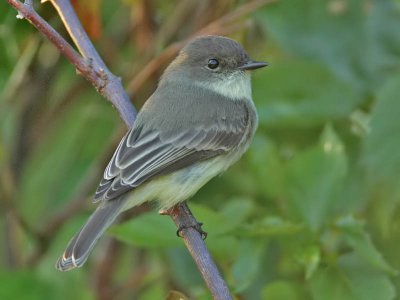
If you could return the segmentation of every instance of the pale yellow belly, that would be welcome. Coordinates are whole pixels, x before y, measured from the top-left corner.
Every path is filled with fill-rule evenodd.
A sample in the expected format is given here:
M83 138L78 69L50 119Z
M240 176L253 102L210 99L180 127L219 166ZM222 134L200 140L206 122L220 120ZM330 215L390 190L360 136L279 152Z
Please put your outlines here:
M157 200L159 204L159 209L167 209L182 201L186 200L192 196L204 185L211 179L228 168L239 157L225 157L217 157L208 161L205 161L179 171L153 179L132 191L129 198L124 207L125 210L148 201Z

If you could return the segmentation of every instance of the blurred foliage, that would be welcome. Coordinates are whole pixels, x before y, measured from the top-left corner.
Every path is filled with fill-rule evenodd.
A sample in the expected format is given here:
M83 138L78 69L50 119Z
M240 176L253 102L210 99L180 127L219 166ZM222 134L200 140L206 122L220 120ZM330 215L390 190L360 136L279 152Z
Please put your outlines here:
M255 72L253 78L253 94L259 113L259 128L251 148L239 162L222 176L211 181L189 202L194 214L208 232L207 244L237 299L294 300L310 299L375 300L400 299L400 205L400 100L400 2L392 0L279 0L237 20L242 25L231 30L229 36L241 42L254 58L271 62L270 67ZM152 209L111 228L109 233L119 241L103 238L84 268L68 273L60 273L52 266L75 230L80 227L91 211L90 199L102 172L123 130L123 125L115 111L92 87L76 74L73 67L26 21L17 20L15 11L4 2L0 4L0 242L0 299L186 299L210 299L210 295L181 240L174 235L176 230L169 217L160 216ZM240 8L247 1L144 1L94 1L87 9L77 1L79 16L94 19L84 21L96 41L96 46L112 71L128 84L143 67L172 43L183 39L212 21ZM138 108L155 87L164 65L135 92L134 103ZM51 4L36 5L39 11L60 33L66 34ZM70 203L83 203L66 218L62 220L62 213L71 210Z

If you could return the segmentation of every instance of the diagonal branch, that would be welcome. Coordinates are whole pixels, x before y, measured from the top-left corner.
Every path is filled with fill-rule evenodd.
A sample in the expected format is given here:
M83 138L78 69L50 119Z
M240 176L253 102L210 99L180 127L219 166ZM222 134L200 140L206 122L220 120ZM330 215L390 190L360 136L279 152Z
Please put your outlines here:
M183 238L186 246L193 258L211 293L215 299L228 300L233 299L225 282L219 273L218 269L213 260L200 234L193 226L194 225L198 224L185 201L179 204L178 204L167 211L177 226L179 228L183 228L179 233Z
M114 75L107 67L93 45L79 20L74 9L71 4L70 0L49 0L56 9L67 30L83 58L96 73L98 78L103 80L103 84L99 85L93 84L97 90L111 102L117 110L128 128L132 126L136 116L136 111L122 85L121 78Z
M79 41L84 40L84 46L77 48L83 51L83 57L77 51L35 11L31 1L22 2L18 0L7 0L18 12L18 18L25 18L56 46L61 53L76 67L77 71L93 85L97 91L109 100L117 109L122 119L129 128L132 125L136 115L136 111L129 99L122 86L121 80L110 72L95 50L93 46L87 46L92 43L85 41L89 39L86 34L82 35L83 29L73 33L77 35L74 41ZM75 15L75 21L79 22L71 6L70 14L63 16L65 20L70 17ZM63 7L67 6L66 1L59 1L63 3Z

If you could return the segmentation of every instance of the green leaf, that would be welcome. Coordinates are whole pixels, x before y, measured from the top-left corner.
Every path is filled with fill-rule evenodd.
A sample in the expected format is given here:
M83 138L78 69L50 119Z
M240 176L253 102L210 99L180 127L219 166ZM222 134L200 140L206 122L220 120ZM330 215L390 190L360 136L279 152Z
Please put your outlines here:
M151 285L145 289L145 291L140 294L140 299L143 300L166 299L165 298L167 294L166 288L165 288L163 283L161 282L160 282Z
M250 237L277 236L292 235L297 233L303 229L303 226L299 224L296 224L287 220L285 220L278 216L268 216L263 218L249 224L245 224L234 233L238 235Z
M254 76L253 84L254 88L254 99L259 99L257 106L260 120L260 124L268 128L275 127L301 127L305 128L317 125L321 125L330 120L334 120L348 116L352 111L360 102L362 98L355 92L353 87L346 82L336 77L322 66L312 62L299 60L288 63L275 63L271 68L261 71Z
M297 253L296 257L300 264L302 264L305 268L306 274L306 279L308 280L314 273L317 269L320 263L321 257L320 249L319 246L314 245L310 245L305 248L301 249L300 249L299 253Z
M384 82L389 73L390 66L399 65L398 56L400 49L400 32L396 29L400 27L399 8L391 1L384 1L366 2L362 0L343 1L297 0L282 0L259 11L259 18L271 37L279 43L283 50L292 55L306 57L323 63L341 78L363 90L373 91L379 83Z
M18 198L24 201L17 203L27 220L34 222L64 204L73 194L86 174L89 167L96 157L102 153L102 148L106 145L115 126L115 117L111 114L108 104L100 105L96 103L78 102L73 105L68 112L60 118L55 126L49 130L39 146L32 153L23 169ZM82 130L82 128L91 128L91 130Z
M115 237L123 241L133 245L148 248L162 248L178 246L183 246L181 239L176 236L176 227L169 217L156 214L155 212L151 212L139 216L124 223L112 226L108 232Z
M243 291L249 287L256 277L260 270L262 255L265 248L265 242L261 240L251 239L241 240L238 252L238 258L233 265L232 270L234 282L233 285L235 288L235 293L239 293Z
M74 284L73 280L70 280L72 276L66 275L61 285L57 281L60 274L59 272L53 269L53 277L41 278L43 274L36 270L23 270L21 269L17 271L0 271L0 298L5 300L12 299L37 300L68 299L88 299L92 299L87 293L84 286L80 285L83 279L78 284ZM75 287L79 287L79 289L74 290ZM58 274L57 278L53 278Z
M366 265L355 255L350 254L342 257L337 266L332 266L324 269L320 268L311 279L311 290L314 300L335 300L339 299L344 300L390 300L395 298L395 289L393 285L386 274L372 269Z
M13 144L15 136L18 134L18 124L17 113L16 109L7 105L0 103L0 167L2 167L4 159L5 160L12 155L8 153L13 151Z
M249 216L253 213L256 208L254 203L250 199L246 198L233 198L224 205L220 213L229 224L231 226L231 230L235 230L235 229L243 224Z
M22 299L26 300L53 299L57 297L54 289L50 283L42 280L38 278L34 272L28 272L21 271L17 272L5 272L0 273L0 299Z
M261 134L256 134L256 135L249 150L246 155L248 162L248 166L255 182L256 189L264 194L266 198L276 198L281 197L282 193L285 188L284 183L284 165L277 146L274 142Z
M293 283L289 281L285 281L274 281L265 286L262 290L262 295L261 300L295 300L304 299L300 296L302 292L298 286Z
M399 74L386 83L377 93L378 100L371 113L370 129L370 133L365 140L363 155L362 159L368 171L371 184L384 185L389 188L395 193L400 194L399 178L400 174L400 151L396 151L400 148L400 122L398 121L400 113L400 103L398 95L400 94L400 74Z
M233 198L233 200L227 202L225 207L224 205L221 211L214 210L207 206L191 202L190 205L191 210L198 221L203 223L203 228L208 234L206 241L207 245L214 256L220 259L229 259L235 257L238 245L237 239L233 236L232 232L236 232L239 227L245 218L247 218L253 209L253 205L248 198Z
M225 212L219 212L212 209L206 206L196 203L191 203L190 206L191 210L196 217L196 219L204 224L203 229L208 232L210 232L213 236L222 235L227 233L233 230L240 224L241 220L247 216L250 211L246 212L240 210L241 208L251 210L250 204L241 204L237 202L228 204ZM239 218L239 220L235 220L235 216Z
M172 290L170 291L169 291L167 296L166 299L167 300L189 300L189 297L178 291Z
M225 210L226 216L222 213L214 211L207 207L197 204L191 203L190 208L198 221L204 223L203 229L208 232L207 244L215 256L222 257L233 257L236 252L231 250L236 248L237 244L236 239L227 233L235 229L239 224L241 219L246 217L251 209L251 204L245 204L246 200L237 200L229 203ZM172 221L167 216L161 216L153 212L141 215L122 224L112 226L109 231L110 234L121 240L133 245L149 248L163 248L183 245L181 239L175 235L177 229Z
M291 205L291 209L313 230L318 230L325 221L331 212L332 204L340 189L347 171L347 159L342 142L336 134L331 126L326 126L318 145L301 153L291 161L289 162L288 167L287 197Z
M204 282L192 257L185 246L180 248L172 248L165 251L166 257L163 256L163 260L167 259L167 265L170 266L170 271L169 280L173 280L180 283L181 286L204 286Z
M371 112L370 133L365 140L361 158L362 165L367 172L367 182L369 189L369 199L373 198L374 206L373 214L382 233L387 235L393 228L391 224L392 220L396 218L396 208L400 202L400 186L399 182L400 174L400 142L400 124L398 120L400 113L400 103L398 97L400 90L400 74L399 73L386 83L382 88L378 90L376 95L377 101Z
M397 271L388 264L383 258L381 253L377 250L372 241L368 233L364 229L364 223L355 219L351 216L347 216L338 220L336 224L343 231L345 238L347 242L354 250L358 255L364 259L374 267L378 269L389 273L393 275L397 274Z
M217 261L230 261L236 257L238 249L239 240L235 237L230 234L219 235L215 235L212 231L208 231L208 235L206 241L207 246Z

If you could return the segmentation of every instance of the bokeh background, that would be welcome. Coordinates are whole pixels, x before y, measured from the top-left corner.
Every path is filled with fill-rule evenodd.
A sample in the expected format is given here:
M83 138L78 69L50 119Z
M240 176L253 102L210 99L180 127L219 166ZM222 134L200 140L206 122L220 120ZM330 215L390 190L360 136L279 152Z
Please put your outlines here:
M122 78L135 106L139 108L155 88L158 78L183 41L197 33L211 32L228 36L242 43L254 59L270 61L270 67L253 72L253 93L260 119L258 132L250 149L243 159L222 176L213 180L190 201L190 206L209 234L206 243L237 299L298 300L379 300L400 299L400 181L400 0L279 0L261 5L263 1L205 0L161 1L157 0L91 1L75 0L75 5L100 54L114 73ZM91 198L109 158L126 129L115 110L74 69L42 35L26 21L17 19L15 11L2 0L0 12L0 299L168 299L211 299L194 264L181 240L175 236L176 229L170 218L158 215L154 206L142 207L129 213L122 224L114 226L98 245L83 269L65 273L55 270L54 264L72 235L83 223L94 209ZM34 4L40 14L65 36L65 30L50 3Z

